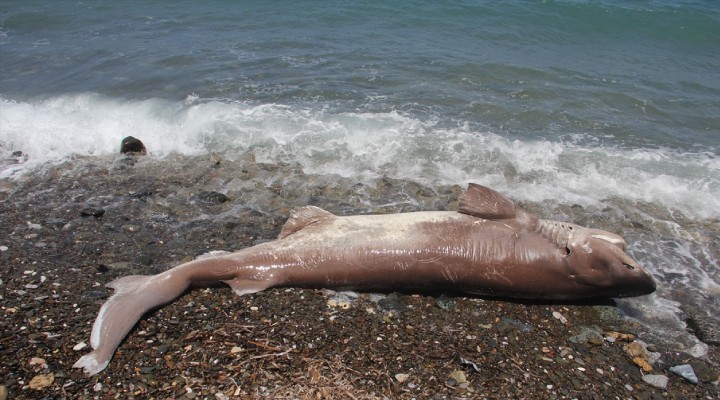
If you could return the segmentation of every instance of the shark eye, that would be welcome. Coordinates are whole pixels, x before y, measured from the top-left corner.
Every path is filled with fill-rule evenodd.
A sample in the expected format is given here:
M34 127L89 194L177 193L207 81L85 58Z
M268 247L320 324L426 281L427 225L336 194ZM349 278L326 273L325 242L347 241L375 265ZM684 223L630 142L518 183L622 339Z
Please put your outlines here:
M629 270L634 270L635 268L635 267L629 264L625 263L622 264Z
M566 246L565 248L566 256L570 256L572 253L572 251L570 247Z

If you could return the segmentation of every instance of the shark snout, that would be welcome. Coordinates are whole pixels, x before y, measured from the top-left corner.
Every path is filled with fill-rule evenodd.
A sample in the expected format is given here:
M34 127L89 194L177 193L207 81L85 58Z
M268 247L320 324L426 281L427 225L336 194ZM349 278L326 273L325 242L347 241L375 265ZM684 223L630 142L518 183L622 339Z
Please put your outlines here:
M615 272L618 281L618 289L622 288L616 297L624 297L644 295L652 293L656 290L657 286L655 281L651 274L644 269L640 264L623 252L621 258L621 263L614 268L620 269Z

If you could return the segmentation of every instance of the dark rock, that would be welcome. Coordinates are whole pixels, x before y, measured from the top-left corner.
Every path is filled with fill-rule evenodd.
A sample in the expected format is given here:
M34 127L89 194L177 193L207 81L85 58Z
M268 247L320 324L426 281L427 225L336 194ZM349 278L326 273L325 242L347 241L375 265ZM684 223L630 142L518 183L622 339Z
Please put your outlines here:
M151 190L140 190L142 191L132 192L129 193L129 197L137 199L144 201L149 197L153 195L153 191Z
M67 220L59 218L49 218L45 221L45 225L51 227L55 229L58 229L64 227L68 222Z
M151 256L146 254L142 254L135 258L135 263L148 266L152 264L153 260Z
M145 367L140 367L140 372L144 374L148 374L154 371L157 367L155 366L149 366Z
M221 222L226 229L233 229L241 225L243 223L236 217L230 217Z
M105 209L99 207L93 206L87 206L82 209L81 208L80 214L81 216L86 217L92 216L96 218L98 218L104 215L105 211Z
M122 140L121 145L120 154L137 155L146 155L147 151L145 146L140 140L135 138L130 135Z
M720 375L717 370L714 370L710 365L703 361L698 359L687 362L691 366L700 382L707 383L714 382L720 379Z
M214 191L204 191L199 193L197 197L202 200L206 202L215 203L224 203L228 200L227 196L221 193Z
M706 310L701 307L687 307L686 311L688 314L686 321L690 330L696 335L698 339L707 344L716 345L720 345L720 328L712 317L708 315Z
M378 301L378 306L383 309L389 311L396 311L400 312L406 309L406 305L401 302L400 298L397 293L391 293L386 297Z

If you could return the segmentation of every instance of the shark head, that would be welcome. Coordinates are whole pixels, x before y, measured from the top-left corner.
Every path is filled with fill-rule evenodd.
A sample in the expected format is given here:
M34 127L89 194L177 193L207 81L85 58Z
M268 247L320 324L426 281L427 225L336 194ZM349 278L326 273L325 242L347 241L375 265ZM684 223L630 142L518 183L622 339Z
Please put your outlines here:
M550 280L546 283L546 287L559 287L567 283L565 297L628 297L648 294L655 291L656 285L651 275L636 261L626 253L626 242L621 236L603 230L588 228L570 223L541 219L523 210L507 197L487 187L471 183L460 201L458 212L489 220L501 221L513 229L530 231L537 234L552 245L555 256L562 259L562 267L547 275ZM548 295L549 290L543 290L543 296L561 298L561 295ZM546 263L543 271L552 270Z
M577 283L591 287L599 296L616 297L629 297L650 294L656 290L656 284L651 275L636 261L626 253L626 242L621 236L602 230L574 226L565 245L566 254L565 259L567 265L572 269L572 277Z

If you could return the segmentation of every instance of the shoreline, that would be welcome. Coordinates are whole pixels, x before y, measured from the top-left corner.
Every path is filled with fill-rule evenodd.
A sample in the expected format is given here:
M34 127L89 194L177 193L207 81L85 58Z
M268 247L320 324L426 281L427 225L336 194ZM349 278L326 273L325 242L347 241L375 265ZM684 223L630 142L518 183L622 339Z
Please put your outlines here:
M194 289L171 304L144 317L130 333L105 371L89 379L70 367L87 349L91 327L101 304L112 291L102 285L125 274L154 274L211 250L236 250L275 238L293 205L317 205L339 215L455 209L461 186L430 188L413 182L382 178L369 185L334 176L306 175L299 166L256 163L250 156L237 161L181 156L162 161L145 158L80 158L13 181L3 181L0 192L2 216L0 264L2 268L2 325L0 374L11 398L57 397L64 398L124 397L151 398L254 398L265 395L280 398L621 398L709 398L719 395L717 383L701 382L697 386L664 369L692 361L703 364L717 382L719 350L711 345L707 356L699 360L664 345L649 343L651 352L661 355L645 373L624 348L647 337L644 327L620 316L617 307L603 303L553 303L424 294L352 294L339 300L325 290L280 288L238 298L228 288ZM667 389L653 388L641 375L667 376ZM30 389L34 378L52 374L52 383L37 389ZM609 340L610 332L633 334L637 339Z

